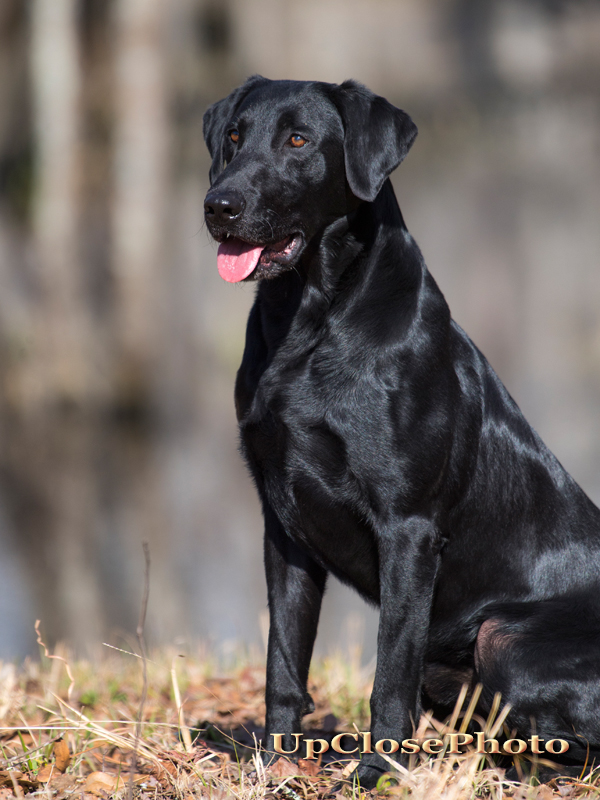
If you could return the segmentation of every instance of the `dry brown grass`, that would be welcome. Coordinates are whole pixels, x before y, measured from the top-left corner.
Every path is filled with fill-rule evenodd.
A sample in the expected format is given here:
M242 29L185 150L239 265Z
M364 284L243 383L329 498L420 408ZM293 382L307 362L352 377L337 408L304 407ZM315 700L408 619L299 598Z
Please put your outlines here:
M137 722L144 689L140 658L108 650L92 662L73 662L61 650L38 662L28 661L19 669L8 663L0 666L0 799L29 795L58 800L72 796L86 800L108 797L154 800L234 797L240 800L315 800L332 796L358 799L366 794L358 786L340 785L352 767L346 762L321 764L301 760L298 765L281 759L272 769L264 769L252 746L239 746L235 741L244 733L246 745L252 745L252 733L264 718L264 663L258 654L240 651L225 665L204 649L182 659L177 653L152 654L147 660L147 682L138 735ZM600 797L600 779L587 767L576 777L556 778L548 784L536 785L535 778L524 782L508 782L504 771L484 756L471 753L455 756L415 757L408 771L390 759L390 776L380 782L379 793L395 800L464 800L477 798L525 800L578 797ZM306 727L317 730L334 724L338 731L364 730L368 722L368 698L371 687L371 672L360 667L359 659L340 655L318 661L312 672L309 686L317 708L306 720ZM442 730L439 722L423 717L419 734L425 734L427 729ZM487 730L501 723L499 707ZM465 714L451 721L459 729Z

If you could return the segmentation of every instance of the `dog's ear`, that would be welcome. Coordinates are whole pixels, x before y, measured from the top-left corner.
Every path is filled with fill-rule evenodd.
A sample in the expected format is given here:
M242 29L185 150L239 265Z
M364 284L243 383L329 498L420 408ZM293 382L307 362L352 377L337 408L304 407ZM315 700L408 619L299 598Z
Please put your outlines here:
M395 107L384 98L375 94L357 82L349 80L336 87L332 99L341 116L345 132L344 149L346 176L353 194L360 199L373 202L386 179L406 156L417 134L417 127L405 112Z
M224 127L229 121L242 101L250 91L268 80L259 75L255 75L247 79L245 83L233 91L225 98L215 103L208 108L203 117L203 133L205 141L212 159L212 163L209 174L211 185L224 168L223 146L224 138Z

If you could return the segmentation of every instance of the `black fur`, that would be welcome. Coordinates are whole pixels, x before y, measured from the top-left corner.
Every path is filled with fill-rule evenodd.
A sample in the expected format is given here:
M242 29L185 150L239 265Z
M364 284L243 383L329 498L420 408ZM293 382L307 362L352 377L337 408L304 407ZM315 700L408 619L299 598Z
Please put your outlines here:
M339 86L314 82L270 81L257 76L206 112L205 129L213 164L208 202L232 194L243 203L243 211L209 229L221 241L228 235L265 245L299 234L301 244L291 263L261 264L249 279L260 278L235 393L243 450L262 500L265 522L265 558L271 619L267 671L267 748L270 732L287 733L287 750L309 704L306 683L323 591L330 571L381 609L377 667L371 702L373 740L408 737L420 711L422 694L443 709L452 705L465 677L484 683L483 711L498 690L514 707L509 719L525 737L533 724L541 738L567 738L575 756L600 747L600 513L531 428L482 354L452 319L446 303L405 226L388 175L405 158L417 129L406 114L351 80ZM388 765L375 754L364 758L357 772L363 786L372 786ZM289 145L294 133L306 139L303 148ZM236 144L228 134L233 128L240 134Z

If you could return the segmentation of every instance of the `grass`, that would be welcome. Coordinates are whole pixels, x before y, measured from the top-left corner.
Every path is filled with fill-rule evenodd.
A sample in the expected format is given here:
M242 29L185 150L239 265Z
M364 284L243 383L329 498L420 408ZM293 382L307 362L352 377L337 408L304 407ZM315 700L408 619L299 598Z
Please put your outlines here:
M139 656L109 650L92 661L72 661L63 649L50 654L42 647L41 661L28 660L19 668L7 663L0 667L0 799L38 795L49 800L112 798L151 800L210 798L214 800L231 797L242 800L314 800L331 797L359 800L369 794L343 781L352 768L352 763L302 761L295 765L283 759L267 770L256 756L252 735L264 720L264 664L259 654L240 650L224 664L206 649L184 658L173 652L150 654L146 660L146 681ZM524 782L507 780L505 770L486 757L470 752L460 755L414 756L408 771L389 757L390 775L380 781L379 794L395 800L465 800L480 797L495 800L549 800L553 798L600 797L600 777L588 767L575 776L558 778L541 785L533 777ZM359 658L340 654L316 662L308 685L315 702L315 712L305 719L305 729L336 731L366 730L368 723L368 699L372 684L372 668L361 668ZM421 736L442 731L442 724L424 715L419 726ZM465 727L472 712L466 708L450 722L453 728ZM502 724L500 705L487 722L489 729Z

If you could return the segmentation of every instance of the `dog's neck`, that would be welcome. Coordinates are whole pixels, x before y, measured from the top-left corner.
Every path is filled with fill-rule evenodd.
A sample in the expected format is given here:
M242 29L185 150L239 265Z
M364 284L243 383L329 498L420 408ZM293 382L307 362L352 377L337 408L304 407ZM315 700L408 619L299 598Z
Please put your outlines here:
M305 276L304 293L320 295L320 304L325 305L341 301L344 295L353 303L368 304L406 302L407 295L416 295L421 287L426 269L418 247L407 230L391 183L388 178L374 202L362 202L352 212L329 225L307 251L302 271Z
M398 339L407 331L418 312L425 285L445 305L442 295L427 271L419 249L406 228L391 183L388 179L373 203L363 202L349 214L334 221L310 242L297 269L270 281L262 281L258 291L259 301L269 320L268 327L275 337L272 343L280 342L295 330L301 330L304 347L314 337L319 338L328 314L333 310L338 321L347 315L359 318L366 315L373 320L372 309L381 309L382 313L374 318L387 320L388 330L376 333L375 339L382 344L389 339ZM383 308L394 308L393 314L383 314Z

